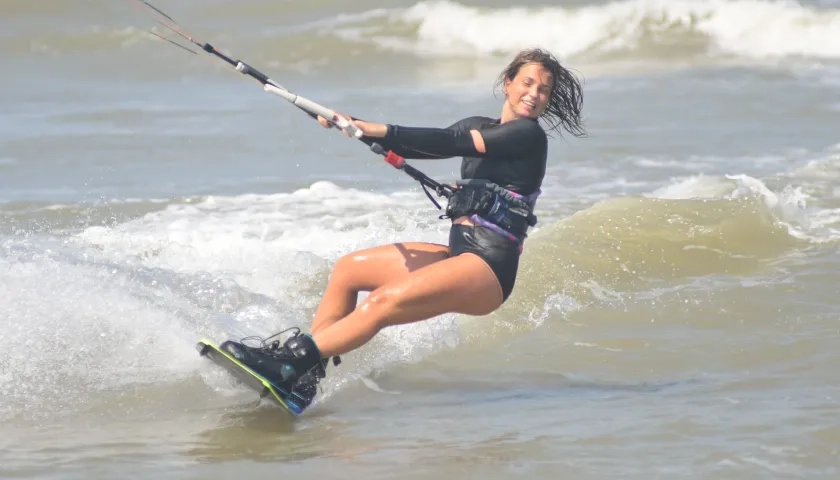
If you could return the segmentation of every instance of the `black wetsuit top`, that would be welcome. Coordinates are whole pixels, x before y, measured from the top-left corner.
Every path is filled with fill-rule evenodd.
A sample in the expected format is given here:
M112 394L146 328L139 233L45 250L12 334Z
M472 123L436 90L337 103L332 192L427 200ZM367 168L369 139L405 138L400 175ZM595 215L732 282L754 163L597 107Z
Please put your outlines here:
M547 136L536 120L519 119L500 124L498 119L474 116L463 119L444 129L408 127L389 125L388 134L383 138L362 137L366 143L376 142L406 159L438 159L462 156L461 175L463 179L481 179L488 180L504 188L523 195L531 195L539 189L545 174L547 158ZM486 153L479 153L475 148L470 130L478 130L484 140Z
M545 174L547 159L547 136L536 120L519 119L500 124L499 120L486 117L468 117L444 129L408 127L389 125L387 135L383 138L362 137L363 142L370 144L375 142L401 156L410 159L436 159L462 156L461 179L480 179L487 180L518 194L531 196L539 190ZM465 253L472 253L480 257L488 264L499 282L503 302L510 296L515 283L521 249L521 244L480 225L454 224L451 229L449 239L450 255L455 256ZM476 151L470 130L479 130L484 141L486 154Z

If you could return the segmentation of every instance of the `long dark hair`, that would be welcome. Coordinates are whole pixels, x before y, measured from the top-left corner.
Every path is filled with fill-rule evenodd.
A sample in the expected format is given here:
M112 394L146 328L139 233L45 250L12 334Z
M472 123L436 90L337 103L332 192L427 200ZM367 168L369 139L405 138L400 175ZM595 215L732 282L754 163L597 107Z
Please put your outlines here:
M577 137L582 137L586 135L581 116L583 99L582 88L577 78L567 69L548 51L538 48L534 48L521 51L500 74L495 84L496 88L503 86L506 80L514 80L521 67L529 63L539 63L552 74L552 86L549 103L541 117L548 125L548 129L556 131L562 135L561 128Z

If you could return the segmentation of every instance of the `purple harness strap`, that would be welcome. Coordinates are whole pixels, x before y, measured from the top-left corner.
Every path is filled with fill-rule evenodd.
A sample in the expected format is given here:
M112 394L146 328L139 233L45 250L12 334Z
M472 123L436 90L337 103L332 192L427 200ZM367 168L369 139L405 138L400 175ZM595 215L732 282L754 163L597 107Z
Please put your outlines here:
M508 231L476 214L474 214L469 217L473 223L489 229L505 237L514 242L518 243L519 247L519 252L522 253L524 246L524 238L520 238ZM536 201L542 192L541 188L529 195L524 195L505 189L509 193L514 197L522 200L530 204L533 209L535 207Z

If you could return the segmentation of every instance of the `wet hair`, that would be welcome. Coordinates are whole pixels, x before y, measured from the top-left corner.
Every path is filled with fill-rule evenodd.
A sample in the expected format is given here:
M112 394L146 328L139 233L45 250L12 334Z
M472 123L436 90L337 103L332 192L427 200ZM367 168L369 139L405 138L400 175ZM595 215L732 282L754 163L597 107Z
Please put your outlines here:
M538 48L522 50L516 56L500 74L495 84L496 88L503 86L506 80L513 80L523 65L531 63L539 63L552 74L552 85L549 102L541 117L548 124L548 129L561 133L561 128L577 137L582 137L586 135L581 116L583 98L581 85L577 78L567 69L548 51Z

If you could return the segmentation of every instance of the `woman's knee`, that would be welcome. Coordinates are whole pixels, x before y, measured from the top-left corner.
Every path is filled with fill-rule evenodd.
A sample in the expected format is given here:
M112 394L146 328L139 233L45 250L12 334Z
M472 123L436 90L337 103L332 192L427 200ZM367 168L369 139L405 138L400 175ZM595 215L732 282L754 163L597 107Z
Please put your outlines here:
M395 319L395 314L399 311L403 303L401 299L403 297L397 289L386 287L381 287L369 293L362 303L359 307L360 310L369 314L367 318L374 323L377 329L382 329L389 325L391 320Z
M354 252L340 257L333 267L330 277L330 283L337 283L347 288L358 289L361 282L361 277L364 271L363 261Z

